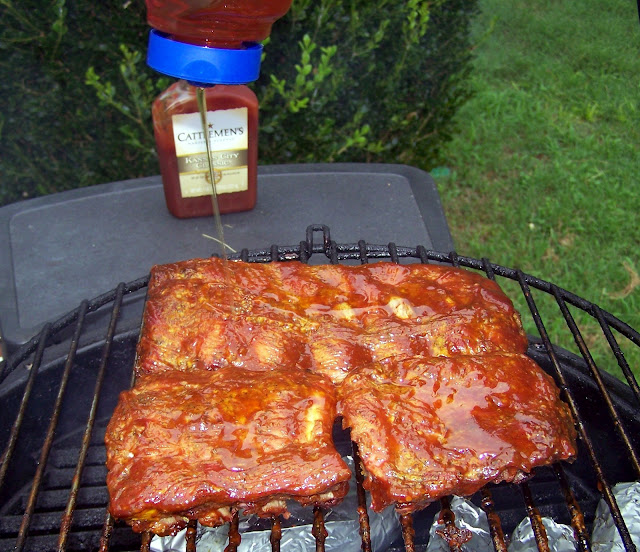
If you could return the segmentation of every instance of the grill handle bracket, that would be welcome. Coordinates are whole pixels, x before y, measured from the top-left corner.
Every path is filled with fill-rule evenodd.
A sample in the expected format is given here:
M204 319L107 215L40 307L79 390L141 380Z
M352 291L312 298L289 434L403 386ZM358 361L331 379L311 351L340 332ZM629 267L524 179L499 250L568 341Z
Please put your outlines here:
M332 243L330 235L330 230L327 225L319 224L311 224L306 229L306 240L307 250L310 256L315 253L323 253L330 259ZM322 232L322 245L318 244L314 244L314 233L318 232Z

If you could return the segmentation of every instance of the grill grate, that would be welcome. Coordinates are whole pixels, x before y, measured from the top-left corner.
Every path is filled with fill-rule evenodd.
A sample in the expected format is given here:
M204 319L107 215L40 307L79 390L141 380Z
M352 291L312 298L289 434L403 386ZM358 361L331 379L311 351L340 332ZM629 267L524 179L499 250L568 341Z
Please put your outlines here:
M106 509L104 431L120 390L131 386L133 355L148 278L142 278L82 304L60 320L44 326L41 333L18 350L0 375L0 394L7 420L0 425L0 442L3 446L0 469L0 531L0 549L22 550L150 550L151 534L137 535L111 518ZM571 524L580 551L591 550L588 527L600 495L607 502L626 550L636 551L613 494L612 482L639 479L640 390L612 329L634 346L640 346L640 333L588 301L553 284L488 261L424 249L389 245L338 244L331 240L328 227L315 224L307 228L306 239L295 246L243 251L236 257L248 262L284 261L362 263L378 260L397 262L445 263L482 271L491 279L513 280L523 293L540 338L531 338L529 354L554 376L577 422L581 449L575 465L536 469L536 478L518 485L502 484L484 488L475 498L487 515L495 551L507 551L507 535L524 513L529 517L539 550L549 550L542 515L548 515ZM455 517L446 498L413 516L401 516L402 540L392 544L390 550L425 550L428 528L438 505L446 533L456 535ZM583 311L596 320L629 385L625 386L599 370L569 307ZM532 288L553 297L582 357L554 348L533 295ZM357 484L358 508L363 552L372 551L361 465L356 444L352 445ZM326 535L323 510L315 508L312 530L317 550L324 550ZM241 539L237 512L230 526L228 552L236 551ZM279 551L282 529L280 518L271 521L271 550ZM190 524L186 533L187 550L196 550L196 525Z

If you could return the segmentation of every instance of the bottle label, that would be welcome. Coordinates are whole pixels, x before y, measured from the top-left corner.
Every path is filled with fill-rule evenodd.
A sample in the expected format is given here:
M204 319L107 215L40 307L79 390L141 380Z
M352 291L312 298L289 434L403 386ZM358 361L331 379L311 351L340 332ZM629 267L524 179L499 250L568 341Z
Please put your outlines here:
M245 191L248 189L248 109L244 107L225 110L208 111L207 121L216 188L216 193L220 194ZM183 198L212 195L206 148L206 142L199 113L175 114L172 118L181 193Z

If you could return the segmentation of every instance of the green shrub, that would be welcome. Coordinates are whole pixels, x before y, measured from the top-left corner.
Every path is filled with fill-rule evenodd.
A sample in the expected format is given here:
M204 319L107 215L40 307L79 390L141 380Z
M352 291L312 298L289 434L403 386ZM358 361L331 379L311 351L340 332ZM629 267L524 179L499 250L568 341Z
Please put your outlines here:
M85 73L90 66L113 81L121 94L126 95L118 73L122 58L119 43L132 45L132 49L143 50L147 33L142 2L103 1L99 2L79 1L0 0L0 95L3 103L0 124L1 155L0 160L0 202L5 203L22 198L114 180L152 174L158 170L151 150L152 145L147 138L144 148L130 147L124 143L122 129L129 121L116 110L102 105L96 98L95 91L85 84ZM145 71L144 79L157 79L156 75ZM136 134L142 135L142 126L138 124L134 130ZM148 126L148 112L143 125Z
M403 2L356 0L340 2L331 1L294 0L291 10L274 28L262 68L263 77L256 85L261 104L262 119L260 148L262 159L270 162L343 161L405 163L427 168L439 161L440 147L453 133L452 116L469 95L465 80L468 75L470 56L469 25L477 3L467 0L448 0L433 2L410 0Z
M261 102L260 163L363 161L398 162L428 168L438 161L440 148L453 132L452 116L469 95L466 79L470 64L469 24L477 6L475 0L409 0L399 3L386 0L317 1L295 0L289 13L275 25L267 45L260 79L253 85ZM0 0L0 92L4 101L0 116L1 155L0 160L0 204L66 189L158 173L150 117L150 102L170 81L146 67L144 59L148 31L143 0L94 2L57 0L44 4L36 0Z

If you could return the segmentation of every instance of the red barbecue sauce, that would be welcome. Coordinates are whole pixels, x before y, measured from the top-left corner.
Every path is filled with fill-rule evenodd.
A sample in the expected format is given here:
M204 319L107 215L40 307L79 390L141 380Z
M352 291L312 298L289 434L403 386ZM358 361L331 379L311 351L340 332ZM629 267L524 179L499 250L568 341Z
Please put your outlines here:
M218 0L147 0L147 21L151 27L168 35L176 41L215 48L240 49L247 43L260 42L269 36L273 23L288 11L292 0L246 0L239 2ZM198 152L177 152L174 131L174 115L199 114L195 87L178 81L156 99L152 108L155 135L167 206L174 216L182 218L213 215L212 193L204 190L204 183L210 181L207 167L198 166L197 158L206 148ZM258 99L245 84L227 85L218 84L206 89L207 113L236 110L245 122L243 126L248 138L246 145L238 149L235 144L227 147L223 143L218 154L214 158L217 200L220 214L252 209L256 204L257 181ZM181 182L181 173L193 174L192 167L203 173L199 177L185 178L191 182ZM229 129L217 128L214 132L236 132L238 127Z

